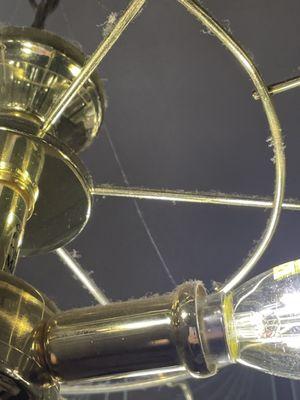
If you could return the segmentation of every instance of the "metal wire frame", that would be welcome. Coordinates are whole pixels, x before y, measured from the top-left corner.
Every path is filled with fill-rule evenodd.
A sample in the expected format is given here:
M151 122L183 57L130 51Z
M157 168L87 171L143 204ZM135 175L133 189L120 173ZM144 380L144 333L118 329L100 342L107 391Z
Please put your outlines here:
M108 185L105 184L93 187L91 193L95 196L129 198L144 200L150 200L189 203L216 205L239 207L248 207L265 209L269 209L273 207L273 199L268 197L264 197L236 194L231 194L208 192L191 192L179 190L153 189L146 188L128 187ZM300 200L288 199L282 203L282 209L290 211L300 211Z
M109 303L109 300L104 293L96 284L89 274L71 254L69 251L64 248L60 248L55 251L57 255L60 259L69 269L76 278L80 281L83 286L98 303L102 305L105 305Z
M226 293L246 277L253 268L263 254L271 240L276 230L280 215L284 196L285 184L285 162L284 149L281 132L280 124L267 87L251 59L238 43L232 38L230 34L201 7L196 0L178 0L196 19L206 26L224 45L228 49L241 65L252 81L263 106L269 125L272 137L275 159L275 174L274 195L271 214L266 226L264 233L240 269L223 285L222 290ZM73 98L88 79L117 40L129 24L142 9L147 0L132 0L129 5L112 30L99 46L67 90L62 95L46 117L39 135L42 135L52 127Z
M278 94L300 87L300 77L295 77L282 82L281 82L268 86L268 90L270 95L274 95ZM255 100L259 100L260 96L257 91L254 91L252 95Z
M48 132L60 117L73 99L93 73L100 63L128 26L141 10L147 0L132 0L126 10L119 19L111 31L100 44L96 50L91 56L68 88L49 111L45 117L45 120L39 134L41 136Z
M269 244L276 230L279 221L285 188L285 158L281 130L279 121L268 90L260 74L251 59L238 43L201 7L197 4L196 0L178 0L184 7L211 31L218 38L237 60L251 79L259 95L268 121L272 136L275 158L275 178L273 208L265 230L261 238L241 267L237 270L221 288L222 292L228 292L245 278L254 267L265 251Z
M257 97L261 100L269 125L272 137L275 157L275 179L273 200L267 201L267 206L272 208L271 214L262 237L247 260L223 286L220 290L227 292L237 285L253 268L268 246L276 230L283 204L285 185L285 159L280 124L267 87L251 59L238 43L232 38L230 34L201 7L196 0L178 0L196 19L208 28L234 56L251 79L256 89ZM70 86L50 111L41 130L41 135L48 131L57 120L73 98L78 92L128 25L141 10L146 0L132 0L127 8L111 32L104 40L79 73ZM139 387L145 388L148 383L161 385L167 382L158 378L140 377L135 382L103 383L98 385L97 393L100 393L102 389L106 392L130 390ZM225 196L223 200L229 205L241 205L244 201L233 199L229 199ZM167 379L180 379L187 376L184 370L179 377L173 371ZM249 199L252 204L260 204L261 200ZM93 195L101 195L98 188L94 188ZM88 386L79 386L77 389L88 391ZM170 193L162 192L162 197L170 197ZM71 391L70 386L64 389L65 394ZM165 199L157 197L157 193L150 198ZM216 200L210 204L219 204Z

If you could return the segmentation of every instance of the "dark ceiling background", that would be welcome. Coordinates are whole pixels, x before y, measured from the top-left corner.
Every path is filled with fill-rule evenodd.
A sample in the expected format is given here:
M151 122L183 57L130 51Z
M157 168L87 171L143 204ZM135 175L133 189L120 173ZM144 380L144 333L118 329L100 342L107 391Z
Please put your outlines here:
M129 184L140 186L264 195L272 195L273 175L272 153L266 143L269 133L261 106L251 98L252 85L228 52L174 0L149 0L142 15L130 26L99 68L106 89L108 105L104 124L96 143L82 156L97 183ZM80 262L92 273L95 280L112 300L124 299L171 290L174 284L190 278L202 279L209 288L213 280L222 281L239 266L264 228L269 213L262 210L243 209L97 198L91 221L83 233L68 247L78 251L81 256ZM232 0L228 1L208 0L202 4L235 35L253 57L267 82L272 83L298 74L300 67L299 44L300 20L300 2L296 0ZM300 384L261 374L242 367L232 367L210 380L192 383L195 399L298 399ZM120 12L128 2L121 0L62 0L57 10L48 20L48 29L80 43L86 53L90 54L100 41L105 21L111 12ZM54 255L21 260L17 273L48 294L62 308L90 305L92 300ZM275 101L285 135L288 168L287 197L300 197L299 176L300 135L299 128L300 89L277 97ZM271 245L256 269L255 274L274 265L300 257L300 215L286 211L283 215L278 231ZM33 19L33 11L26 0L2 0L0 4L1 20L4 24L29 25ZM155 399L183 398L179 388L165 389L116 395L110 398Z

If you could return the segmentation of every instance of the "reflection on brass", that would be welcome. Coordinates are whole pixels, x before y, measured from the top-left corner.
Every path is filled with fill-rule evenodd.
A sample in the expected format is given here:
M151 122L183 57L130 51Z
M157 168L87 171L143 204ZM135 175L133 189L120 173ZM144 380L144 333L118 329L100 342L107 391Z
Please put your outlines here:
M205 378L214 374L219 368L231 363L230 359L226 357L225 330L220 313L220 304L210 300L201 282L187 282L177 287L173 292L168 294L102 306L85 308L61 312L43 295L21 280L7 273L0 272L0 387L6 394L6 398L12 400L16 394L22 393L22 399L37 399L56 400L58 395L58 381L76 383L82 379L103 378L117 380L124 376L131 378L153 375L160 377L161 383L179 380L182 375L197 378ZM218 337L210 335L213 328L218 333ZM165 377L171 373L176 379L169 380Z
M0 182L5 187L6 201L4 211L16 215L14 224L0 226L0 268L8 269L4 265L7 252L13 260L9 269L13 272L20 246L22 255L30 255L53 250L66 244L82 230L90 216L91 200L90 190L91 180L87 172L73 152L79 152L88 146L96 136L102 120L104 105L103 93L100 80L95 72L84 84L61 114L61 118L44 137L40 137L40 129L57 99L68 87L73 79L79 74L81 66L85 63L85 58L78 48L53 34L31 28L1 27L0 32ZM25 230L25 221L29 220Z
M231 363L230 359L226 357L225 330L222 318L220 318L221 305L206 296L206 292L201 282L187 282L177 287L173 292L168 294L102 306L85 308L61 312L43 295L21 280L7 273L0 272L0 390L4 391L6 398L12 400L19 395L24 399L58 400L58 382L68 382L78 384L79 380L87 379L86 383L106 378L116 382L126 376L129 380L126 384L130 387L130 379L147 377L149 384L154 385L152 375L162 383L180 381L183 377L205 378L211 376L220 368ZM211 334L213 328L218 336Z
M43 149L33 142L25 137L13 135L0 129L0 208L2 217L0 221L0 269L13 273L23 241L24 231L26 222L32 215L36 201L38 197L38 184L44 161L44 154Z
M8 132L2 131L0 138L0 182L8 186L9 186L23 197L26 203L28 209L29 217L32 215L36 201L38 197L38 185L44 162L44 155L43 148L38 146L38 144L25 137L17 137L16 135L12 135ZM0 126L6 122L0 117Z
M28 115L32 118L36 118L40 127L44 122L47 115L59 97L69 86L72 80L79 74L81 67L85 61L85 57L78 48L52 33L33 28L4 27L0 29L1 54L0 61L0 95L0 110L2 114L19 112ZM103 91L98 77L95 73L77 93L62 114L60 119L51 131L57 138L72 149L77 152L88 146L97 135L102 119L104 107Z
M69 85L72 80L79 72L85 58L76 48L52 34L29 28L0 28L0 83L0 209L2 217L0 221L0 269L13 273L20 249L23 255L35 254L53 250L69 242L81 231L89 218L91 206L91 179L75 153L87 147L95 137L102 119L103 107L103 96L99 79L95 74L88 80L62 114L59 122L42 138L39 133L46 116L58 97ZM23 282L0 271L0 395L6 398L39 399L58 399L57 382L51 376L45 367L43 345L44 333L42 323L57 311L45 297Z
M7 272L14 273L23 239L24 229L28 214L28 209L26 203L20 194L7 186L0 183L0 208L2 212L0 222L0 269Z
M20 131L0 126L0 143L2 138L9 138L9 143L14 143L12 156L16 158L9 160L10 174L5 175L8 164L3 164L4 168L2 173L6 180L5 184L26 201L29 217L32 212L31 218L27 222L21 251L22 255L28 255L46 252L62 246L74 238L83 228L89 219L91 207L91 198L90 191L91 181L89 175L76 155L50 135L40 138L29 133L24 129ZM30 161L25 172L21 164ZM35 184L35 180L38 184L35 191L30 190ZM34 211L29 212L30 204L34 204ZM0 163L0 177L1 175L1 161ZM33 195L38 194L37 199ZM32 202L28 202L31 197Z
M55 306L40 293L23 281L6 273L0 272L0 388L1 398L10 399L25 399L56 400L58 397L58 385L51 377L43 367L40 327L43 321L49 319L57 310Z
M178 287L174 292L167 295L151 297L139 300L117 303L104 306L92 307L68 311L55 316L46 324L45 333L45 357L48 368L52 375L64 381L76 381L80 379L118 376L122 374L135 373L141 371L154 370L158 374L163 374L168 370L178 371L178 367L193 377L205 377L215 373L216 364L206 362L203 344L206 340L200 331L197 310L201 305L205 297L205 290L200 282L189 282Z

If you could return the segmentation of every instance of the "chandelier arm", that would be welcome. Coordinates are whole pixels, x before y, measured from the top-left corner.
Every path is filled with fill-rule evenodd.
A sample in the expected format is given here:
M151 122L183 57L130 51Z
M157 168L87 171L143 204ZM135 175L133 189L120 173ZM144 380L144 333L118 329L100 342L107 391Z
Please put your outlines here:
M71 384L63 384L61 387L61 395L92 394L111 393L136 390L140 390L152 387L156 387L180 382L187 379L190 376L181 367L176 370L174 368L169 371L151 371L151 370L143 372L142 376L134 377L129 373L122 376L117 379L116 376L112 376L110 381L108 377L100 384L100 379L93 383ZM108 304L109 300L101 290L89 276L82 266L78 262L65 248L60 248L55 251L60 260L66 265L99 304L104 305Z
M46 115L44 122L39 134L40 136L44 136L60 117L66 109L70 103L90 77L103 59L130 23L137 15L141 11L146 0L132 0L109 34L105 37L96 50L87 61L69 87L62 95Z
M275 95L300 87L300 77L296 77L277 83L268 86L268 91L270 95ZM255 100L259 100L260 96L257 91L253 91L252 95Z
M188 374L180 368L177 372L173 370L170 371L160 371L160 374L156 371L145 371L142 377L132 378L131 374L124 374L116 383L116 378L114 375L109 381L107 377L104 382L100 383L100 379L98 382L85 384L85 383L73 385L74 384L65 384L61 386L61 395L91 394L112 393L125 391L138 390L180 382L188 378ZM91 295L99 304L104 305L108 304L109 300L101 290L89 276L82 266L78 262L65 248L61 248L54 251L60 259L78 279ZM162 372L163 372L163 375L158 377ZM187 397L188 400L191 398Z
M89 382L80 384L63 384L61 387L61 395L92 394L111 393L136 390L140 390L153 387L157 387L169 384L177 383L187 379L190 375L181 367L179 368L173 368L169 370L149 370L137 375L130 373L119 376L106 377L105 380L100 378L92 383ZM102 305L106 305L110 302L106 296L90 277L84 269L72 255L65 248L61 248L54 251L62 262L63 262L78 279L96 301Z
M220 290L226 293L242 281L254 267L266 250L275 232L279 222L282 204L284 198L285 184L285 173L286 175L284 148L283 143L280 124L273 104L269 93L265 83L250 57L246 53L230 34L200 6L196 0L178 0L195 18L209 29L233 55L250 77L260 97L269 125L272 137L275 159L275 173L274 196L273 207L268 221L265 230L257 244L252 250L246 260L242 265L224 284Z
M229 206L240 207L247 207L269 209L273 207L273 199L269 197L262 197L247 195L207 192L193 192L178 190L156 189L117 186L111 185L99 185L92 188L91 193L95 196L127 198L132 198L142 200L149 200L190 203ZM290 211L300 211L300 200L296 199L287 199L282 204L282 209Z
M104 293L96 284L93 279L89 276L87 272L70 253L64 248L58 248L55 252L60 259L70 270L77 278L83 286L98 303L102 305L106 305L110 302Z

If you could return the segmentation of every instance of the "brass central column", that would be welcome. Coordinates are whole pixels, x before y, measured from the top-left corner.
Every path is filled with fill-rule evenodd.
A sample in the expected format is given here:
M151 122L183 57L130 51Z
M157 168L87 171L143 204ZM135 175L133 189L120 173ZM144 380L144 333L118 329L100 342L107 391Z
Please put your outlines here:
M25 136L15 135L10 132L5 133L5 128L1 130L0 139L0 208L1 212L0 225L0 270L7 272L14 273L23 239L26 222L33 213L35 202L38 196L38 183L43 165L43 149ZM2 122L0 117L0 124Z

